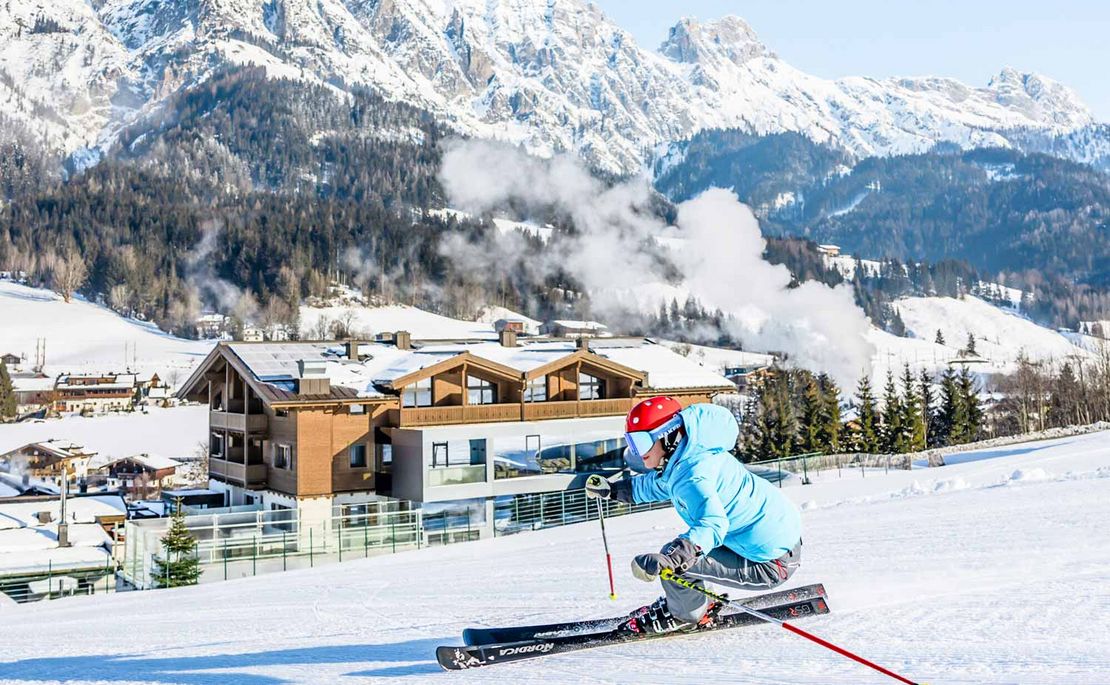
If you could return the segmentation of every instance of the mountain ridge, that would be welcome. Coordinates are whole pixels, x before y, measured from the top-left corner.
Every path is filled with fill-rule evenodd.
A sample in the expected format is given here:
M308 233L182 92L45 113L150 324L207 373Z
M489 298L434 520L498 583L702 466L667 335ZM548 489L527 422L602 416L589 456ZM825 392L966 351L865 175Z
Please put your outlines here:
M655 150L710 128L739 128L756 134L797 131L818 142L838 145L858 156L919 153L942 141L966 147L1019 147L1032 138L1064 156L1092 157L1106 142L1106 134L1074 91L1046 77L1006 68L981 89L943 77L822 79L798 70L779 58L743 19L731 16L702 23L690 17L677 22L657 51L646 50L595 6L575 0L521 0L513 4L457 0L185 0L171 3L158 0L57 0L6 0L0 11L0 112L30 128L47 147L93 161L125 128L165 105L172 93L204 83L224 67L249 64L265 66L270 76L327 84L340 96L353 87L372 87L384 97L426 109L460 134L511 141L541 155L571 150L609 173L636 173L650 163ZM1065 145L1051 141L1089 129L1091 133Z

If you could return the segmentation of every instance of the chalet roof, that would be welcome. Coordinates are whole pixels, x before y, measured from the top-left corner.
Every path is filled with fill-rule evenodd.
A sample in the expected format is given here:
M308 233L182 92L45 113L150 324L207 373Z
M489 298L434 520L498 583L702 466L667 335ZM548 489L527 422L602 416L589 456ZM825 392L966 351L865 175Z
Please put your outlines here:
M88 466L89 470L96 470L108 467L119 462L128 460L133 461L154 471L180 467L183 463L167 457L156 455L140 454L120 457L97 456L89 460Z
M223 349L229 350L232 364L255 379L262 395L271 402L290 402L369 399L389 396L397 381L409 382L423 371L444 363L465 361L494 373L518 378L531 377L532 372L543 373L574 356L632 377L645 376L645 387L656 389L716 389L732 387L728 379L650 340L642 338L614 338L594 339L588 350L580 349L575 341L539 338L519 341L518 346L508 347L487 340L413 341L414 348L405 350L386 343L359 343L359 361L348 359L344 344L324 342L225 343L214 350L212 359ZM318 396L298 395L296 382L300 373L298 361L324 361L324 374L330 381L330 394ZM209 362L205 361L185 385L186 391L199 383Z
M13 450L13 452L31 450L41 452L62 459L68 459L88 456L93 453L86 451L84 447L71 441L63 439L52 439L44 441L29 443Z

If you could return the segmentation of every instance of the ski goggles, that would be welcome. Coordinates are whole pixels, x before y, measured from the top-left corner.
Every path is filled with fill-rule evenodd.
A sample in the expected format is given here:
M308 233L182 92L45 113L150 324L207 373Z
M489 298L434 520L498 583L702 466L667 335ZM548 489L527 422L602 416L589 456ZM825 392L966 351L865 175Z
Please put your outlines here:
M678 429L682 426L682 418L677 414L668 421L651 431L637 431L625 433L625 439L631 455L643 462L644 457L652 448L656 441Z

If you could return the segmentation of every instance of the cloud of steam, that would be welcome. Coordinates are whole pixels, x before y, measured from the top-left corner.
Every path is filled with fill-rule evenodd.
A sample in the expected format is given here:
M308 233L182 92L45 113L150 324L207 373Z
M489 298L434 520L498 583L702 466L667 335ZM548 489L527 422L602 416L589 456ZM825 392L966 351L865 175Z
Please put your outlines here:
M633 303L645 312L656 312L661 304L688 293L708 307L728 313L727 332L751 349L784 352L794 365L828 373L842 386L851 387L862 372L869 370L873 349L866 337L870 324L865 314L855 305L849 286L831 288L815 281L790 289L791 276L786 266L770 264L763 259L765 243L754 215L729 191L714 188L678 206L677 226L667 227L651 210L651 188L643 178L607 187L594 177L575 158L564 156L542 161L504 144L482 141L456 141L448 146L439 175L453 207L478 214L511 205L518 210L539 212L548 207L571 217L577 233L562 236L541 254L520 254L521 244L505 239L489 245L450 244L447 249L490 269L499 267L526 258L537 278L560 268L573 276L590 295L595 315L615 314ZM680 270L680 282L669 281L665 259Z
M200 242L187 254L185 281L194 292L196 301L212 305L221 313L232 314L244 321L255 321L259 312L258 303L252 294L217 276L214 270L211 257L218 247L218 243L223 227L220 222L209 220L201 225L202 236Z

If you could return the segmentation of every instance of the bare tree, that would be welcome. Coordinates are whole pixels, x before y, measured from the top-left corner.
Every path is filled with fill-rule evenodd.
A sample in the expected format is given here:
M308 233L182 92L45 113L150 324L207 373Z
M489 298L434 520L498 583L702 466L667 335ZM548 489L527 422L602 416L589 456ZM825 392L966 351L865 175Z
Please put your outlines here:
M125 283L119 283L110 289L108 298L109 304L112 309L125 316L130 316L131 312L131 303L132 299L131 290Z
M61 295L67 304L71 301L73 293L85 283L88 275L87 267L83 259L73 250L64 255L49 253L44 260L44 265L53 288Z

